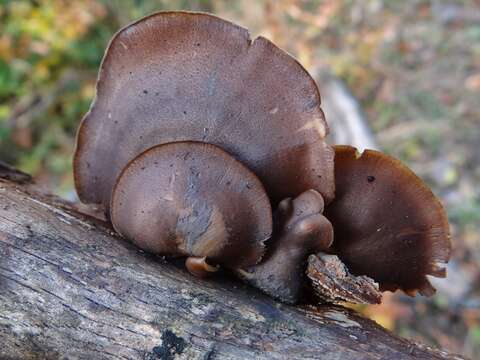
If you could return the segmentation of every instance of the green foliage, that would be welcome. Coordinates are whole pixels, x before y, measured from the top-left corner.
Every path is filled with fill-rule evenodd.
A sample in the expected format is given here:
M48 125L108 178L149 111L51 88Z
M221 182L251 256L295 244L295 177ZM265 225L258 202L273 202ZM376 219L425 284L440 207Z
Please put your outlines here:
M71 157L73 153L75 132L79 122L88 109L94 94L98 68L109 39L121 26L155 11L176 9L209 11L248 27L254 36L261 33L297 57L304 66L312 70L327 68L343 80L361 103L384 150L418 169L426 169L423 175L437 194L451 194L444 199L452 225L452 234L457 244L465 243L475 259L479 259L478 224L480 220L480 193L477 185L480 180L478 141L480 137L478 93L480 89L480 27L468 16L478 10L478 1L413 0L409 2L394 0L343 1L331 0L242 0L0 0L0 159L9 162L34 175L38 181L48 184L57 193L63 195L73 190ZM376 315L375 319L385 325L393 324L394 311ZM476 319L468 340L479 346L480 330ZM431 164L440 159L449 164L433 175ZM442 303L436 317L449 316ZM444 22L442 13L457 18L452 22ZM446 300L437 296L437 302ZM424 333L431 331L425 326Z
M73 1L63 0L10 1L0 0L0 158L16 165L38 178L49 177L48 182L59 192L72 187L71 168L71 155L73 151L75 129L87 110L94 95L94 89L97 73L106 45L113 34L123 25L149 13L168 8L177 9L210 10L211 1L170 1L136 0L114 1L90 0Z

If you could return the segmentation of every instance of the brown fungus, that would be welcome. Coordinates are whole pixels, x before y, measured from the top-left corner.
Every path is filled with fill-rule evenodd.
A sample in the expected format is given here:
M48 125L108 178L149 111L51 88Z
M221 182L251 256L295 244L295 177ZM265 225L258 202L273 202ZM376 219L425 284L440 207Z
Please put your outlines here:
M378 151L366 150L360 155L355 148L348 146L335 146L335 170L336 196L334 201L326 208L325 215L331 222L335 232L334 251L354 275L366 275L378 282L382 291L400 289L412 295L417 291L424 295L431 295L435 292L426 275L444 277L446 273L444 266L449 260L451 249L448 221L442 205L427 186L409 169L399 161Z
M197 277L202 278L207 277L216 272L220 269L218 265L214 266L208 264L206 257L197 257L189 256L185 262L185 265L189 272Z
M249 282L271 295L287 302L298 302L306 284L307 257L311 254L308 273L317 287L340 286L332 293L335 299L362 297L362 289L352 297L350 285L379 283L381 290L402 289L410 294L417 290L427 295L434 291L425 275L444 276L442 265L450 256L448 224L442 207L425 185L409 170L397 161L381 153L367 151L358 159L353 147L337 147L334 182L334 150L324 142L328 129L320 105L320 95L312 78L298 62L263 37L251 41L247 30L208 14L184 12L160 12L144 18L120 30L110 42L99 72L96 97L78 130L74 164L75 185L81 201L103 205L118 232L144 249L158 254L187 257L186 268L200 278L216 271L218 264L230 268ZM322 252L336 253L350 271L337 266L341 262L336 258L322 259ZM277 206L273 237L271 205ZM376 300L374 285L365 294ZM332 204L336 182L338 198ZM266 239L268 250L261 264ZM355 278L366 274L373 279ZM336 233L332 247L333 227Z
M220 264L228 267L249 266L259 262L264 252L264 243L272 234L272 217L270 203L263 186L253 173L223 150L213 145L195 142L176 142L153 147L138 156L127 165L119 177L113 192L110 209L112 222L116 231L133 242L141 248L150 252L165 255L194 257L187 261L187 268L195 275L203 276L215 269L209 264Z
M289 198L282 201L279 205L274 217L274 234L268 244L268 251L260 264L248 268L238 269L237 274L243 279L273 297L289 303L296 303L301 299L305 285L305 276L307 255L328 249L333 239L332 225L322 214L324 207L324 201L321 195L312 189L301 194L293 200Z
M333 150L323 141L328 131L320 105L320 97L315 82L297 61L263 37L251 40L246 29L208 14L172 11L153 14L121 29L110 42L102 63L97 84L97 94L90 110L83 120L78 131L74 165L75 185L80 198L84 202L108 205L115 180L130 160L150 147L168 142L192 140L217 145L239 160L260 178L274 205L285 198L295 196L308 189L314 189L320 192L327 202L333 198Z

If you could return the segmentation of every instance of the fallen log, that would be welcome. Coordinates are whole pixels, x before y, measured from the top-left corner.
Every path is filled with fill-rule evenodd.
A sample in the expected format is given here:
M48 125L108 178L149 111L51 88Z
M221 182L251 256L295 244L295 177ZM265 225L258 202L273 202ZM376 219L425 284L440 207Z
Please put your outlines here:
M294 307L279 303L225 275L208 280L200 280L188 274L183 268L170 261L144 253L115 235L110 227L99 219L81 213L64 201L40 194L23 176L20 182L4 168L0 175L0 231L0 359L269 359L457 359L461 357L396 337L373 322L345 308L332 306Z

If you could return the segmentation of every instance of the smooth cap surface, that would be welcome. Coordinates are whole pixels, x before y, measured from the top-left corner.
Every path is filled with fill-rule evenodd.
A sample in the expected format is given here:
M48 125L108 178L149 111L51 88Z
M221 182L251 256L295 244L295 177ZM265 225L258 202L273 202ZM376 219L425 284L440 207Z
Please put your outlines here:
M430 295L434 290L427 278L427 274L444 278L446 272L444 267L450 257L451 247L448 221L442 205L427 186L409 169L399 161L378 151L366 150L360 155L355 148L348 146L335 146L335 159L336 198L326 209L325 215L333 224L335 252L354 275L368 275L379 283L382 290L392 290L401 289L410 294L418 290L423 294Z
M256 264L262 257L264 250L263 242L270 237L272 230L272 218L270 202L262 185L252 172L220 148L209 144L193 142L177 142L154 147L146 151L130 162L120 176L114 190L110 209L112 222L115 230L144 250L163 255L205 257L211 263L232 267Z
M260 178L274 204L287 197L295 196L308 189L314 189L320 192L327 202L333 198L333 150L323 141L328 131L320 105L320 96L314 80L297 61L263 37L251 40L246 29L208 14L183 12L160 12L142 19L120 30L111 41L104 57L99 74L96 98L78 130L74 167L75 185L80 198L84 202L108 205L114 183L124 166L133 158L145 150L158 144L187 140L200 141L217 145L238 159Z

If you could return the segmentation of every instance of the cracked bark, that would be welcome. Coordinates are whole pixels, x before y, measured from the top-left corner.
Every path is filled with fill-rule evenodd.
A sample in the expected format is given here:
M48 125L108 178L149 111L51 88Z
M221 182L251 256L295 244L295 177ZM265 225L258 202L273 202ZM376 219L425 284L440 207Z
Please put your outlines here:
M308 307L294 307L281 304L251 288L225 276L202 280L192 277L181 266L142 252L116 236L108 225L97 219L81 213L63 201L38 193L24 176L20 182L9 170L2 169L0 185L0 359L268 359L451 359L459 357L396 337L370 321L344 308L330 306Z

